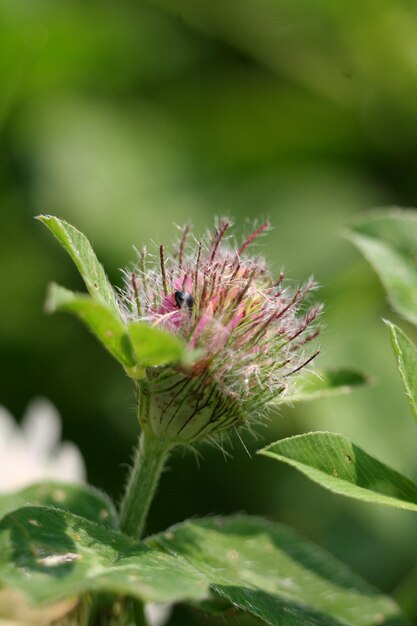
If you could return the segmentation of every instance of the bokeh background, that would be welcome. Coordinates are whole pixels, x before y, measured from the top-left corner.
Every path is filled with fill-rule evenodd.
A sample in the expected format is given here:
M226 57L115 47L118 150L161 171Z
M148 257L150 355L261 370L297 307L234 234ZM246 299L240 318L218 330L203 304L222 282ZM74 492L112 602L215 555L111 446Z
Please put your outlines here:
M345 500L320 489L290 469L254 454L261 445L285 436L317 429L341 432L387 463L417 479L417 435L403 394L382 317L394 318L375 275L342 235L345 225L368 208L386 205L417 206L417 5L412 0L351 0L348 4L326 0L117 0L0 0L0 402L20 418L30 398L46 395L62 414L64 438L77 442L85 457L91 482L118 498L137 431L132 390L117 366L81 325L68 316L46 317L42 310L46 285L51 279L77 290L82 284L70 260L33 216L49 212L68 219L88 235L114 283L120 284L120 271L133 257L132 245L166 241L176 235L175 224L191 221L200 233L218 215L230 215L246 230L246 221L269 216L275 229L262 242L262 250L275 268L302 282L313 273L321 284L320 298L326 303L321 366L351 366L374 375L375 384L350 396L282 409L259 433L259 440L245 439L252 459L236 440L226 461L218 451L202 447L199 463L190 452L178 452L172 459L151 514L148 530L156 531L187 516L245 511L285 522L334 553L375 585L391 593L417 562L416 515ZM206 623L195 613L179 608L172 621L180 624Z

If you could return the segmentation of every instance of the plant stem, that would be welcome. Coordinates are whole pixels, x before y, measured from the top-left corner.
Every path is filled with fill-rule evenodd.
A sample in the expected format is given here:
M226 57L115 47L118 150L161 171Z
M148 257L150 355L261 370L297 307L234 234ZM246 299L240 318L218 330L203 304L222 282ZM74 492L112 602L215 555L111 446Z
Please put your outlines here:
M157 488L158 482L169 452L170 446L166 443L143 431L140 437L139 445L135 455L134 463L128 481L120 512L121 530L129 536L137 538L142 536L148 512Z
M128 535L137 538L141 538L150 506L154 497L162 471L172 445L155 437L146 427L149 417L150 392L146 381L142 381L139 385L138 404L138 418L142 428L138 447L135 456L134 463L129 476L120 510L120 516L121 530Z
M159 480L171 446L155 437L152 433L147 432L144 427L146 424L148 415L149 397L146 385L141 385L138 404L138 416L143 429L141 434L136 452L133 466L130 473L120 511L121 530L128 535L140 539L143 533L147 516L158 485ZM130 600L130 607L135 626L147 626L143 604L137 600Z
M144 530L147 516L158 485L161 474L170 451L173 445L159 439L146 429L150 397L146 382L139 385L138 416L142 429L132 468L129 476L120 509L120 530L134 539L141 539ZM128 599L119 617L111 623L123 626L132 622L137 626L147 626L143 603L136 599ZM91 607L89 624L104 624L111 604L99 609Z

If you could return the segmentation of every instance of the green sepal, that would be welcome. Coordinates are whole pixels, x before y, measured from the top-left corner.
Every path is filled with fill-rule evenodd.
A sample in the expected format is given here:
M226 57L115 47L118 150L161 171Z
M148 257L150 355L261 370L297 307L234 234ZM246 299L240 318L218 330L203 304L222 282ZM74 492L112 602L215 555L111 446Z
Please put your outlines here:
M193 357L192 351L188 350L186 344L181 338L166 330L151 325L141 321L136 321L128 323L127 332L129 336L137 362L142 368L160 366L172 363L177 363L183 365L188 365L192 363Z

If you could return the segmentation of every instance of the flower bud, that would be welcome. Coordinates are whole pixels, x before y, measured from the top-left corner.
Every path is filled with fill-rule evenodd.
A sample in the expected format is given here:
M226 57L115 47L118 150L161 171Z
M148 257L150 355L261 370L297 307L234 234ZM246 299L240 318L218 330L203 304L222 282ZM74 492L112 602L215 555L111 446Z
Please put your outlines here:
M164 329L182 338L197 356L190 366L174 365L148 368L145 381L141 384L143 405L140 414L143 427L153 432L156 437L173 442L190 442L209 437L262 416L269 402L286 391L293 377L313 360L319 350L309 350L309 346L319 333L316 321L322 306L306 307L306 298L315 286L311 279L303 287L295 289L288 286L282 274L274 281L263 258L247 256L247 248L268 228L268 224L261 225L238 247L231 244L227 236L231 225L228 220L220 220L213 233L208 233L200 242L190 237L188 226L183 231L182 236L172 255L167 255L164 246L160 247L158 258L152 261L145 251L140 254L138 264L125 272L125 287L121 294L125 317L129 320L139 320Z

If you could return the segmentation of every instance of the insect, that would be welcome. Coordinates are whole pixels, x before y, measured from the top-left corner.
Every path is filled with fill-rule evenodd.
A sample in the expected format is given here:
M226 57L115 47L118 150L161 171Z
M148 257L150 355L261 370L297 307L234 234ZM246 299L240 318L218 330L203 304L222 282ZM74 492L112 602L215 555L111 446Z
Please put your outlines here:
M178 290L179 291L176 291L174 295L175 301L177 305L179 308L183 308L185 306L191 312L194 304L194 300L192 296L188 293L187 292Z

